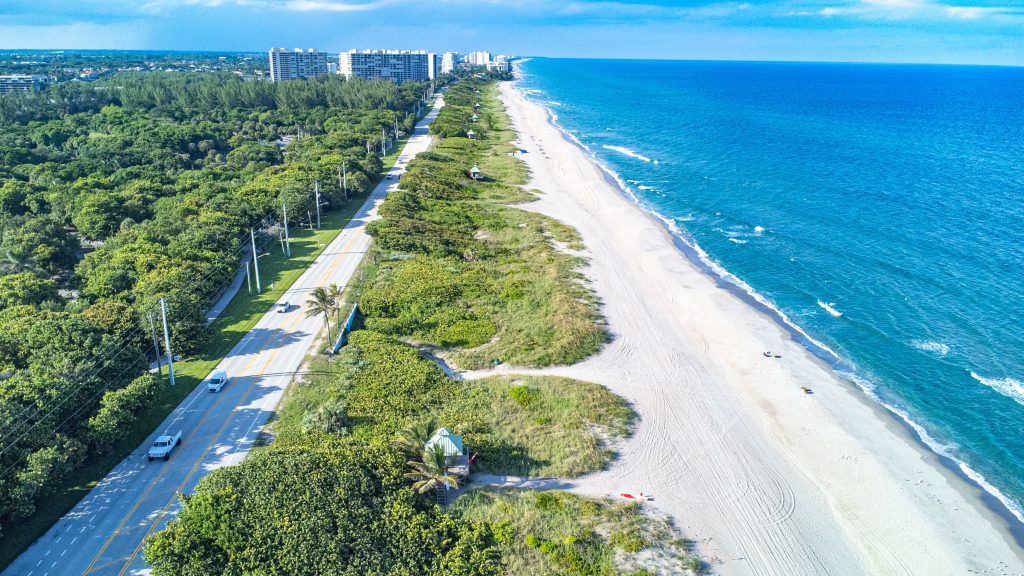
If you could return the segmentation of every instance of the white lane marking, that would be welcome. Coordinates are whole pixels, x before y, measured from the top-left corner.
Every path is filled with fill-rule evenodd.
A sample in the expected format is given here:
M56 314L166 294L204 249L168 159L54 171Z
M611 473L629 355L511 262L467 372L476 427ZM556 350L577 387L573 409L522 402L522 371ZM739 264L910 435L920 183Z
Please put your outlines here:
M48 549L44 555L44 557L49 556L49 555L51 551L51 550Z
M59 543L61 541L62 537L63 536L59 536L55 538L55 543Z
M76 535L73 540L69 543L72 545L77 541L78 537Z
M36 566L38 567L43 561L41 558L37 563Z
M63 557L66 553L68 549L65 549L61 554L60 556Z
M86 530L87 526L84 526L80 529L80 533L84 532Z

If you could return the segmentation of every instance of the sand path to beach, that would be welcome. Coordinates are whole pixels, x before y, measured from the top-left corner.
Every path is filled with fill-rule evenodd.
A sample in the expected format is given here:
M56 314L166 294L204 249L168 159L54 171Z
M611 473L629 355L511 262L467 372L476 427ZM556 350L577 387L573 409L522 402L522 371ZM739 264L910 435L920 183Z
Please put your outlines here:
M942 467L935 456L922 448L891 418L794 341L774 321L719 286L684 257L661 225L619 194L585 152L565 139L543 108L524 99L511 83L502 83L502 96L518 133L532 177L529 187L542 190L541 200L521 207L554 217L580 230L590 262L585 271L600 299L613 339L599 354L577 365L538 370L501 366L497 372L556 374L600 383L630 401L641 418L634 436L619 447L620 457L608 470L564 483L574 491L596 495L643 492L688 536L698 542L699 552L719 574L838 575L869 574L1024 574L1024 561L1000 518L983 507L973 488ZM495 372L464 373L468 379ZM764 358L765 349L783 357ZM815 390L813 395L803 394L801 385Z

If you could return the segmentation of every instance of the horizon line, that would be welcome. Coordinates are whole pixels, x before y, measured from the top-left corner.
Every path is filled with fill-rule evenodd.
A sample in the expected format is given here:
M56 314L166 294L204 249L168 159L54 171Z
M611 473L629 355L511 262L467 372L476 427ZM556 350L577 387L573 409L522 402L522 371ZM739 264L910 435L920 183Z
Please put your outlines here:
M1019 68L1024 67L1024 63L1017 64L1001 63L988 63L924 61L845 60L829 60L797 59L774 60L770 59L747 59L664 57L624 58L604 57L564 56L523 55L516 58L525 59L622 61L644 62L648 61L673 62L761 63L794 64L836 64L934 66L957 66ZM25 52L48 53L66 52L91 53L107 52L120 53L161 53L206 54L265 55L273 47L263 50L205 50L148 48L144 49L84 48L12 48L0 47L0 52ZM341 54L330 50L323 50L327 54ZM432 53L443 54L444 50Z

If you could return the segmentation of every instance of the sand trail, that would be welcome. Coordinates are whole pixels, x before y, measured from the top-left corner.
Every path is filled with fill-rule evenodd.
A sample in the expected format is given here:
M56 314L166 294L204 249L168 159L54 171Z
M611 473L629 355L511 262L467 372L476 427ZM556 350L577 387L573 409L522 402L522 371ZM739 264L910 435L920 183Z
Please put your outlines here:
M571 481L550 480L576 492L604 496L643 492L653 497L651 504L671 516L720 574L838 575L963 574L1005 565L1007 574L1024 573L1024 563L999 518L980 505L968 486L939 465L935 457L918 446L884 414L791 339L783 329L702 274L676 247L662 225L620 195L582 149L568 141L548 120L547 112L506 83L501 90L532 176L528 187L542 190L541 200L523 206L572 225L581 233L589 263L583 270L600 298L613 340L598 354L578 364L538 370L507 367L463 374L467 379L497 372L553 374L601 383L632 403L640 418L635 435L620 446L620 457L608 470ZM778 351L782 359L762 357L763 350ZM815 395L803 395L799 386L814 388Z

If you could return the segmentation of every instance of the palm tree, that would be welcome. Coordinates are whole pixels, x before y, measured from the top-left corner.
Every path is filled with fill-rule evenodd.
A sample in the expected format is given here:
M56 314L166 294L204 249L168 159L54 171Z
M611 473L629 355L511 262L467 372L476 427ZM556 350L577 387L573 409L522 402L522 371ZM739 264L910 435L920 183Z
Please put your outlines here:
M307 307L305 314L307 318L323 314L328 333L329 341L333 342L329 319L330 313L334 310L335 303L328 290L322 287L318 287L311 292L311 297L306 301Z
M6 251L0 263L0 270L13 274L23 272L31 272L41 277L47 276L46 272L37 266L34 257L27 251L21 248L14 248Z
M424 493L434 490L439 492L443 488L449 488L458 489L458 478L448 473L448 457L444 446L438 443L422 454L422 461L409 461L408 464L412 470L404 475L405 477L414 480L413 489L420 493Z
M343 298L343 289L336 284L331 283L326 289L328 296L330 296L334 303L333 307L336 315L337 324L340 326L341 322L340 312Z
M425 445L430 439L439 426L437 420L432 417L428 419L414 423L398 432L392 444L405 455L410 458L412 458L418 455L422 455Z

